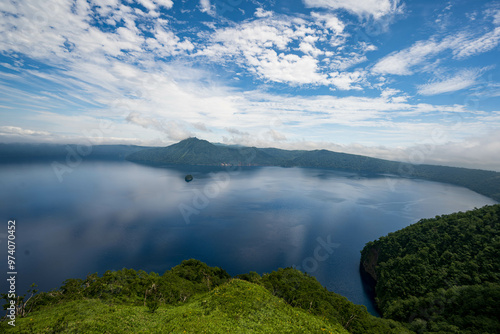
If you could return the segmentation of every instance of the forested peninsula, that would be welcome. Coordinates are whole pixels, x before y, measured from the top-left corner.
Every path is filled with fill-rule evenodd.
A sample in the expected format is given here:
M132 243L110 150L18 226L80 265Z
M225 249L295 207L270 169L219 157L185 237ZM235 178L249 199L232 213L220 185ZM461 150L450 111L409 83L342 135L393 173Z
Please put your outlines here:
M500 205L493 205L470 211L438 216L432 219L424 219L403 229L368 243L362 251L361 271L372 279L375 284L376 301L384 317L406 323L410 329L419 333L500 333L500 327L500 216Z

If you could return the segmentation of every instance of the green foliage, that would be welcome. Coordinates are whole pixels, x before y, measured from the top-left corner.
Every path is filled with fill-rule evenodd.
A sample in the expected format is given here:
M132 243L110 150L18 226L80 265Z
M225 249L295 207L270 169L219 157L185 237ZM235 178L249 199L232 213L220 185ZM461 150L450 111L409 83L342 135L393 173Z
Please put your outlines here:
M18 295L13 299L9 298L10 295L8 293L4 293L0 294L1 299L5 300L6 304L3 305L3 309L5 310L12 305L11 302L14 301L15 312L16 316L23 317L32 311L34 305L34 301L37 296L34 296L38 293L37 285L33 283L28 290L28 293L22 296Z
M171 273L177 276L185 279L189 281L199 283L206 284L208 289L210 290L210 287L214 285L216 286L228 280L231 276L225 271L217 267L210 267L206 264L198 260L191 259L184 261L179 265L171 269Z
M461 333L496 333L500 331L500 323L498 316L500 305L500 205L493 205L467 212L462 212L437 217L433 219L424 219L415 224L366 245L362 252L362 262L366 270L377 276L376 291L378 304L385 317L410 323L412 329L418 332L458 332L459 328Z
M301 310L292 307L259 285L239 280L232 280L207 292L196 295L188 302L175 306L161 305L154 314L143 307L126 304L118 304L100 299L67 300L57 304L48 306L39 311L32 313L30 317L17 319L15 328L4 322L0 322L0 331L7 333L106 333L298 333L329 333L344 334L348 333L338 324L332 323Z
M261 284L274 295L280 297L292 306L300 308L328 320L332 323L339 323L347 330L351 333L370 333L374 334L379 333L383 334L392 333L411 333L406 328L395 322L382 319L373 316L367 312L366 307L354 304L350 302L344 297L329 291L324 287L313 277L292 268L285 268L262 276Z
M145 295L145 302L148 309L151 313L155 313L159 306L162 298L160 292L159 294L157 284L153 283L150 288L146 290Z
M199 333L400 333L410 332L395 321L377 318L369 314L365 307L352 304L345 298L328 291L314 278L292 268L283 269L261 276L255 272L239 275L240 279L231 279L227 272L217 267L211 267L197 260L189 259L161 275L128 269L117 271L108 271L101 276L92 274L83 279L67 279L59 290L37 295L34 311L27 317L16 319L16 327L9 326L6 322L0 322L0 331L16 333L72 333L76 332L93 333L147 333L152 332Z
M250 271L249 273L237 275L236 278L237 278L254 283L260 283L261 281L261 276L257 273L254 271Z

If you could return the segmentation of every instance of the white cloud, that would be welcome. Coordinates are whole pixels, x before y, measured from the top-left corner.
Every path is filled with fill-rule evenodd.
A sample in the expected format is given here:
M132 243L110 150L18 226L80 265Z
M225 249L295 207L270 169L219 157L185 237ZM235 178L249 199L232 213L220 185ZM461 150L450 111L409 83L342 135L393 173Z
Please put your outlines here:
M157 24L154 29L154 38L149 38L145 41L149 50L154 51L155 54L165 57L182 54L188 51L192 51L195 47L191 41L186 39L182 41L173 31L167 30L161 25Z
M307 21L303 19L291 19L287 17L261 19L247 22L222 29L216 30L211 37L210 43L204 48L197 52L197 56L205 56L216 62L234 62L262 80L297 85L323 85L335 87L342 90L353 89L359 89L359 84L364 83L362 76L366 73L361 71L349 72L340 72L355 64L365 60L365 56L355 52L351 52L343 57L340 52L329 51L330 49L340 48L340 44L345 43L343 32L344 27L342 22L336 17L332 15L317 15L313 17L314 21ZM358 43L362 53L374 49L367 47L362 43ZM335 38L338 45L332 46L331 38Z
M339 9L344 9L356 15L363 17L370 16L376 20L388 15L392 15L402 12L403 6L399 4L399 0L358 0L354 1L350 0L303 0L304 4L309 7L320 7L334 10Z
M309 53L315 54L315 47L311 44L312 40L305 40L301 47L307 55L301 56L288 52L290 43L297 39L297 35L307 36L308 30L304 25L295 26L287 21L272 20L268 21L252 21L236 27L219 30L212 35L212 43L202 50L199 55L207 56L216 61L221 61L225 59L238 62L242 66L246 67L260 78L273 81L300 84L314 83L325 79L318 72L318 61L309 55Z
M317 41L319 37L310 35L305 37L304 37L299 46L299 50L305 54L310 55L311 55L315 58L316 58L320 55L324 54L324 51L321 50L314 45Z
M0 136L7 135L31 136L49 136L50 134L49 132L45 131L41 131L26 129L20 128L22 127L10 126L0 126Z
M344 31L345 27L344 23L334 15L330 14L322 14L314 12L312 12L311 15L314 18L319 22L323 23L324 27L331 30L332 31L336 34L340 34Z
M329 74L329 80L337 89L344 90L349 90L353 89L360 90L362 89L359 84L363 82L365 77L365 72L356 71L354 72L333 72Z
M491 18L494 25L500 25L500 5L499 7L497 3L496 6L494 5L490 8L484 11L485 16Z
M500 155L497 154L500 150L500 133L494 130L490 132L486 130L482 136L475 135L458 141L451 141L432 146L419 144L408 148L403 151L405 153L395 156L401 160L408 160L408 157L424 153L424 163L429 164L449 165L451 163L455 166L467 168L480 168L488 170L492 170L500 172Z
M137 0L142 6L151 11L156 9L156 5L153 1L149 0Z
M471 87L477 83L477 79L485 69L480 70L476 69L467 69L463 70L448 78L440 81L433 82L418 86L418 93L422 95L435 95L450 92L456 91Z
M447 41L437 42L434 40L430 40L426 41L419 41L409 48L399 51L394 52L383 58L376 63L372 69L373 73L384 74L409 75L413 73L412 67L416 66L429 59L430 56L438 54L447 48L449 44Z
M154 11L158 9L159 6L163 7L167 9L169 9L173 7L173 1L171 0L137 0L141 5L150 11Z
M439 40L434 36L428 40L422 41L418 41L408 48L398 51L392 53L379 60L372 68L373 72L379 74L409 75L414 73L414 68L429 61L434 57L446 51L451 51L453 58L462 59L493 50L500 42L500 27L494 28L494 30L487 32L480 36L476 36L471 32L462 32L448 36Z
M500 27L496 27L494 30L487 33L477 38L472 38L461 43L457 43L457 45L453 52L456 58L460 59L465 58L492 50L498 46L500 42Z
M329 65L330 69L344 71L353 66L363 62L367 61L367 57L364 55L358 54L354 52L353 52L343 57L337 57L332 60L329 61Z
M73 58L96 60L103 56L117 56L128 51L139 51L144 38L138 30L130 13L122 12L123 16L127 18L126 25L111 32L104 32L89 24L90 18L93 14L88 7L77 7L74 12L70 3L65 2L49 1L43 2L31 1L30 5L18 6L14 16L4 16L0 22L1 30L8 32L0 35L0 49L7 51L19 52L36 59L43 59L59 67L65 65ZM61 65L61 60L65 61Z
M210 2L210 0L200 0L200 7L201 7L200 11L203 12L210 14L208 15L213 15L214 13L214 11Z
M326 81L326 77L318 72L318 64L317 60L310 56L302 56L302 57L292 54L278 54L272 50L261 55L263 56L253 58L252 61L255 71L264 78L277 82L281 82L301 84L312 84Z
M171 0L155 0L155 1L158 5L163 7L169 9L173 7L173 1Z
M160 132L165 134L169 140L179 141L193 136L193 135L190 131L186 130L185 126L176 121L172 120L168 121L161 121L155 118L150 117L142 115L137 112L132 112L125 118L129 122L135 124L147 129L152 128Z
M273 12L271 11L266 11L262 8L258 7L260 8L257 8L255 13L254 15L259 18L271 17L273 14Z

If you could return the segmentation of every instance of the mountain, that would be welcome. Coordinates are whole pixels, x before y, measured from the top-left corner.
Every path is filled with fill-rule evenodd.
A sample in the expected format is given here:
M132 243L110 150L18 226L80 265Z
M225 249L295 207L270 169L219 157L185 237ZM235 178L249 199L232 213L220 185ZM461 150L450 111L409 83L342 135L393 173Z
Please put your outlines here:
M0 163L58 162L63 163L69 160L120 161L128 160L139 163L154 165L184 165L237 166L270 166L326 168L352 172L401 177L418 178L462 186L500 202L500 173L492 171L431 165L417 165L325 150L285 150L274 148L263 148L232 146L217 144L195 138L189 138L171 146L154 148L129 145L81 145L71 144L67 145L55 144L0 144Z
M409 177L453 184L465 187L496 200L500 202L500 173L492 171L432 165L414 165L406 163L373 158L365 156L334 152L326 150L315 150L311 151L297 150L283 150L274 148L232 147L212 144L207 141L194 138L189 138L171 146L160 148L151 148L137 151L128 155L126 159L134 162L158 165L203 165L222 166L226 165L259 166L308 167L333 169L356 172L375 174L388 174L400 177Z
M440 216L430 219L426 219L367 244L362 251L361 266L362 272L370 276L375 285L377 303L384 317L403 322L407 322L413 330L419 333L500 333L500 321L498 317L500 309L500 204L469 211Z
M275 165L277 161L275 157L264 151L253 147L241 147L237 148L228 146L215 145L205 140L201 140L196 138L189 138L171 146L160 148L151 148L136 152L127 156L127 160L138 162L153 164L170 164L193 165L224 165L224 164L249 166L254 165Z

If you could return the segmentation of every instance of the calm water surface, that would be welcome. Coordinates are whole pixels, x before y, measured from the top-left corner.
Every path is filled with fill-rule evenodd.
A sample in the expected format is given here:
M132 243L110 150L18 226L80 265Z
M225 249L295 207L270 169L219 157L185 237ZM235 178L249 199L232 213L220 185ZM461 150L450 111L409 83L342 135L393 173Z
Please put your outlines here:
M49 164L0 165L0 214L4 228L0 232L0 257L6 259L7 219L17 219L16 246L18 291L24 292L33 281L44 291L59 287L66 278L83 278L90 273L121 269L125 267L162 273L186 259L195 258L214 266L222 267L232 275L254 271L261 274L282 267L297 266L314 276L330 290L345 296L354 303L365 305L374 313L373 305L363 288L359 272L360 251L365 243L424 218L470 209L497 202L464 188L428 181L368 176L326 170L270 167L236 170L202 167L153 168L131 163L89 162L77 167L60 182ZM188 184L183 178L189 172L195 179ZM5 279L1 279L1 290L6 291Z

